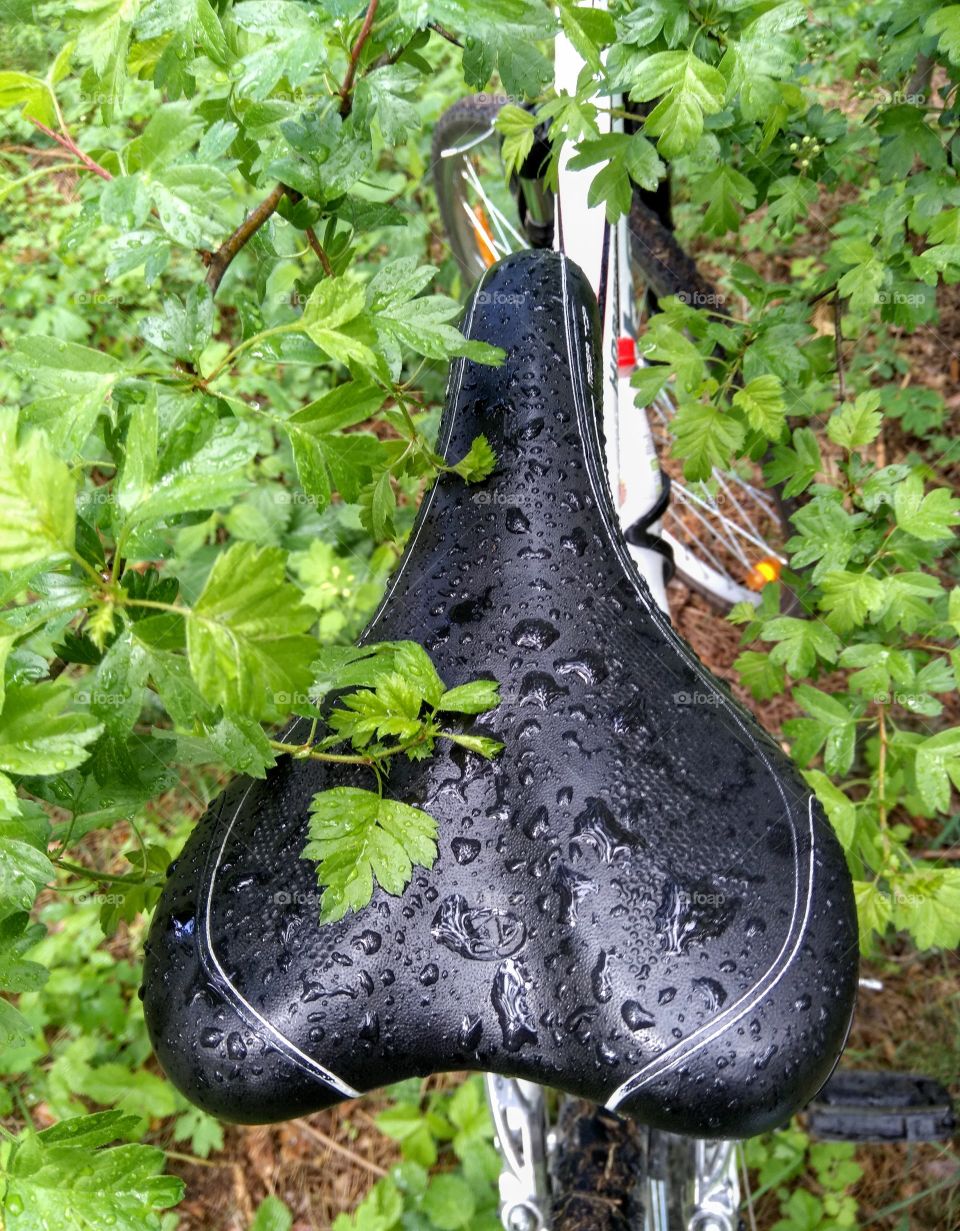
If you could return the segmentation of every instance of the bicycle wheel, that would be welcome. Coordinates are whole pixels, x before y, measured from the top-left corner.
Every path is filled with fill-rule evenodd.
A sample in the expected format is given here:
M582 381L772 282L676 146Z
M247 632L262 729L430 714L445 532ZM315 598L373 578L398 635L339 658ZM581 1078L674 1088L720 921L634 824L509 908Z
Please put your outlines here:
M723 610L742 600L757 601L758 592L768 583L779 579L785 559L783 545L787 536L787 517L777 492L764 490L758 466L745 461L729 472L716 470L706 482L690 483L683 479L682 467L671 458L673 401L667 393L636 413L646 411L663 470L670 476L672 499L662 517L662 536L672 549L679 580ZM443 225L457 264L471 283L498 259L519 247L542 246L552 230L552 214L535 174L542 155L531 155L520 179L505 180L495 119L505 100L488 94L462 99L440 117L433 139L433 178ZM630 217L631 251L636 296L642 301L649 294L651 309L657 297L683 293L689 302L709 304L714 293L668 227L637 191Z

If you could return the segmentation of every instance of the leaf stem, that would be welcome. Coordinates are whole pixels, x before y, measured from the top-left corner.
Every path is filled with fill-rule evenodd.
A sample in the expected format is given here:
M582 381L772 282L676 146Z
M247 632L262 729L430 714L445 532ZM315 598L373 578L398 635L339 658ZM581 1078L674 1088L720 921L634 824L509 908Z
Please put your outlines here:
M369 37L376 15L379 0L369 0L366 14L357 39L351 51L347 71L340 89L339 94L341 100L340 109L341 115L345 117L349 115L352 107L352 92L359 60L364 45Z

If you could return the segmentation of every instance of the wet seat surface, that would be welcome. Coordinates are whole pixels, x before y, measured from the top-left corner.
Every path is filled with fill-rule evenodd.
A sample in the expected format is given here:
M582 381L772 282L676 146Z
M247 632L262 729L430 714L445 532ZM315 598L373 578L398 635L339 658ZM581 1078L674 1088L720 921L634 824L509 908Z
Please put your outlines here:
M672 631L635 571L618 532L603 477L596 414L600 361L596 300L577 268L554 252L510 256L490 271L468 305L464 331L507 350L499 369L458 361L452 370L439 447L454 460L484 431L498 455L495 474L477 487L445 474L424 501L409 546L364 640L414 639L426 645L448 687L484 675L500 681L502 705L472 725L500 737L507 748L493 763L457 749L391 768L386 794L430 811L439 821L439 858L396 898L379 889L366 909L320 927L314 865L302 859L312 795L333 785L373 786L368 771L283 759L263 781L239 779L212 805L172 870L149 933L143 994L147 1023L162 1067L187 1097L223 1118L256 1123L296 1116L408 1076L475 1068L540 1081L673 1130L707 1136L744 1136L781 1122L817 1092L842 1050L857 985L857 937L851 883L839 845L799 772Z

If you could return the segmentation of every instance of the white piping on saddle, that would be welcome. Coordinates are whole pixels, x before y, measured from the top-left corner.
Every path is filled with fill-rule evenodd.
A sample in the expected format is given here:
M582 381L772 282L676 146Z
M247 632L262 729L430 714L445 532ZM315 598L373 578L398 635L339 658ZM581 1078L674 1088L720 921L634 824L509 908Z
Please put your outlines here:
M203 943L199 947L201 961L205 967L209 959L235 1008L243 1015L250 1015L274 1040L280 1050L296 1063L307 1069L344 1097L358 1097L360 1092L299 1048L256 1009L234 985L216 954L213 943L211 924L212 904L217 874L223 859L226 846L244 803L254 784L252 782L241 798L227 826L210 875L205 905L205 915L202 933ZM426 520L426 510L424 510L415 536L408 548L403 561L369 627L374 628L397 585L412 554L413 547ZM456 381L450 425L440 449L444 450L451 437L458 410L458 401L467 361L461 358ZM473 320L476 303L474 296L465 330L468 332ZM430 507L438 485L434 485L428 498L426 509ZM295 730L300 720L290 730Z
M613 1111L639 1089L663 1073L669 1072L749 1014L783 977L799 951L810 915L813 893L815 837L813 815L814 795L808 799L809 853L806 871L806 893L799 925L801 882L800 867L795 870L794 903L791 924L779 953L760 980L725 1011L646 1064L615 1090L605 1105ZM776 784L791 828L795 854L799 856L798 836L789 801L763 750L699 662L678 638L660 608L647 597L639 585L633 564L618 538L608 533L609 544L621 561L640 602L660 629L707 687L717 692L721 705L753 747ZM582 431L596 437L596 416L588 414L586 392L583 385L583 365L575 362L571 328L577 329L568 294L567 262L565 258L561 268L564 323L572 388ZM601 495L588 452L586 470L599 511L607 495ZM607 518L600 518L606 529Z

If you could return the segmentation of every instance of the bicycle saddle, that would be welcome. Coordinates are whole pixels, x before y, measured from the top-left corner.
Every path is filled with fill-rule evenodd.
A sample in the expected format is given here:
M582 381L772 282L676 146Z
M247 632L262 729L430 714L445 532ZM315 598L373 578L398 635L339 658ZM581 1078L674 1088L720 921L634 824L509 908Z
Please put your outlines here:
M263 780L239 779L212 805L171 870L148 936L143 995L147 1024L162 1068L189 1099L226 1120L265 1122L294 1117L412 1075L471 1068L530 1079L621 1110L658 1127L701 1136L745 1136L779 1123L815 1094L836 1063L850 1022L857 974L857 934L851 884L841 849L812 794L788 759L676 636L636 572L618 530L604 478L597 408L600 334L596 299L578 268L553 251L511 255L490 270L468 304L465 333L506 349L501 368L459 360L452 368L439 448L454 459L483 431L497 452L497 470L478 487L444 473L422 505L408 548L364 640L416 639L427 647L448 687L482 675L499 680L503 704L474 724L506 741L493 762L449 746L427 761L392 763L386 792L439 818L439 857L397 897L377 888L367 908L321 927L314 865L302 859L311 796L333 785L373 786L367 770L283 758ZM305 720L287 738L306 738Z

